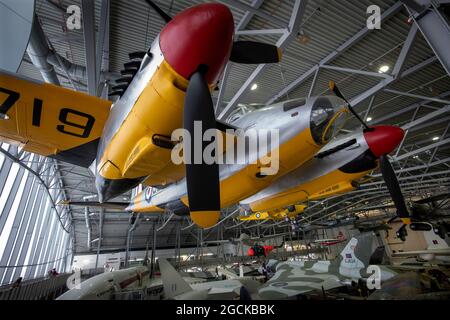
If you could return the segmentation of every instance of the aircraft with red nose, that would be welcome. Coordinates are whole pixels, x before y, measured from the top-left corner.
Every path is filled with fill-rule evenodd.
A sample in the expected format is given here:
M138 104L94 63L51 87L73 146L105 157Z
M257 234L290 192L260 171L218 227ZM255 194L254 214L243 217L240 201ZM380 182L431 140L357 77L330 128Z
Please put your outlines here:
M301 166L279 179L275 183L246 199L242 200L239 204L245 216L255 216L260 212L268 212L290 207L295 204L303 203L313 200L318 200L351 191L357 188L361 179L371 172L379 167L397 211L397 216L403 221L404 225L411 224L411 217L404 200L397 178L388 158L388 154L394 151L404 139L404 130L396 126L379 125L370 127L357 116L350 104L332 81L329 88L345 101L349 109L363 125L363 129L337 138L327 144L313 157Z
M130 53L130 60L125 66L110 95L119 97L114 103L78 92L24 78L0 69L0 140L20 145L23 150L55 158L62 161L90 168L95 173L99 202L104 202L140 184L155 186L165 186L176 182L186 177L189 199L186 203L194 220L201 224L203 217L218 217L220 209L219 178L218 164L207 164L203 161L195 164L177 165L171 161L171 150L179 141L172 141L171 134L176 128L183 128L193 135L195 121L202 123L201 135L209 129L223 130L229 126L216 121L210 92L215 88L228 61L252 64L280 62L281 52L276 46L248 41L233 41L235 25L231 11L227 6L215 3L200 4L187 9L172 18L151 1L147 0L148 4L154 8L167 23L147 52ZM201 145L202 153L206 144Z
M264 154L246 154L257 161L251 163L223 165L207 163L202 155L199 162L178 164L172 160L172 150L185 141L172 139L172 133L181 127L193 136L203 136L210 129L224 131L236 127L216 121L211 95L219 80L228 61L250 64L275 63L280 61L280 50L272 45L248 41L234 41L234 23L231 11L224 5L215 3L203 4L191 7L171 18L151 1L147 1L167 23L147 52L131 52L130 59L111 93L119 98L113 102L45 83L40 83L0 70L0 140L21 145L23 151L32 152L91 169L95 173L99 204L112 205L105 202L141 184L148 187L132 201L127 210L134 212L163 212L167 210L180 215L188 215L199 227L211 227L219 221L221 209L247 198L277 182L293 170L304 166L334 135L338 128L338 119L348 110L357 115L335 86L336 96L313 97L282 102L251 113L238 120L234 125L245 132L252 128L279 131L279 144ZM361 146L369 146L375 156L388 151L385 139L379 138L387 129L367 127L364 133L367 143L361 142ZM271 175L262 174L263 161L275 148L279 155L279 170ZM182 152L203 155L210 143L204 140L197 151L195 142ZM162 191L154 196L147 191L158 186ZM379 157L383 168L385 153ZM200 130L196 131L195 123L201 123ZM382 141L383 147L376 147ZM339 152L343 146L336 146Z

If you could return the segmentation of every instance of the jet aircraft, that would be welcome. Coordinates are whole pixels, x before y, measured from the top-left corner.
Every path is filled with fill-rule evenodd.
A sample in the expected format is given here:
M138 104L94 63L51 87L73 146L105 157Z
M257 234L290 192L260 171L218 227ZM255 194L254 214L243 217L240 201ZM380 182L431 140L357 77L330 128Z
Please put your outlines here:
M259 296L264 299L283 299L290 298L315 291L324 291L344 286L356 282L360 279L367 279L370 275L366 269L369 265L370 257L373 252L373 245L374 235L371 233L365 233L352 238L337 258L331 261L291 261L280 263L276 266L276 271L273 277L264 285L258 291ZM395 276L396 272L384 266L377 266L380 271L379 275L382 282Z

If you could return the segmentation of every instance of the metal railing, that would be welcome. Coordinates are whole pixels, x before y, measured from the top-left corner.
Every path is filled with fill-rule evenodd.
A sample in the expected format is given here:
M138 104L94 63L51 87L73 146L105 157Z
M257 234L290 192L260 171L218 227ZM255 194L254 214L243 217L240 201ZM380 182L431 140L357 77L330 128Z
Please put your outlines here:
M67 290L66 281L71 274L59 274L61 275L38 278L24 281L17 285L15 284L11 284L0 287L0 300L52 300Z

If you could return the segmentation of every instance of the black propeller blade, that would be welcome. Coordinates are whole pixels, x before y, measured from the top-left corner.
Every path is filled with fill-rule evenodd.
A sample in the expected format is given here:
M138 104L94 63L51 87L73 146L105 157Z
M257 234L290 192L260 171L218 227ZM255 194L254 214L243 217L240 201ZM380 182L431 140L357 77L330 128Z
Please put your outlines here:
M192 140L190 150L191 160L190 164L186 163L186 176L187 190L191 217L194 222L202 227L207 227L216 223L220 216L220 196L219 167L217 163L209 164L205 163L203 156L204 148L211 143L203 141L202 146L201 163L194 163L195 144ZM194 138L194 121L201 121L202 129L202 136L207 129L216 129L216 121L214 111L213 104L207 82L203 71L198 71L192 75L186 92L184 110L184 127Z
M390 163L386 154L379 157L380 163L380 168L383 178L391 196L397 210L397 216L402 220L404 224L397 232L397 236L404 241L407 234L406 229L406 225L411 223L410 215L407 209L404 198L399 185L397 178L393 169ZM369 127L359 116L354 110L349 102L342 93L334 82L330 80L329 85L330 90L338 97L344 100L348 104L348 108L352 113L365 128L365 131L372 131L375 129Z
M281 50L276 46L264 43L249 41L235 41L233 45L230 58L230 61L238 63L247 64L255 64L278 63L281 59Z
M350 103L349 102L342 93L337 86L334 81L330 81L329 84L330 90L333 91L336 96L344 100L348 105L349 110L350 110L357 120L364 126L366 130L370 131L373 130L373 129L368 126L359 116L354 110Z
M397 178L393 169L386 155L382 155L380 158L380 169L386 185L397 210L397 215L404 223L400 229L396 233L397 237L405 242L407 234L406 225L411 223L411 218L407 209L404 198L399 185Z
M172 17L171 17L165 12L157 5L152 1L150 0L146 0L147 3L159 14L166 23L169 23L172 19Z
M385 181L387 187L397 209L397 215L402 219L409 219L409 213L406 206L403 195L400 188L397 178L393 169L386 155L382 155L380 158L380 167L382 175Z

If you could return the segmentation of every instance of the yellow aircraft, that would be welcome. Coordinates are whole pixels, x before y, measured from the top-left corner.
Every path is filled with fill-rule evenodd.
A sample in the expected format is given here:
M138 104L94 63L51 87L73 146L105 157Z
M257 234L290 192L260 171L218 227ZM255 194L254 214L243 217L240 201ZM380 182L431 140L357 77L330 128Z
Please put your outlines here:
M261 211L247 215L240 215L239 220L243 221L266 220L293 220L307 208L307 205L301 204L296 204L294 205L290 205L284 208L267 211ZM354 181L344 181L328 187L324 189L309 196L307 201L313 201L323 199L330 196L343 193L354 190L358 187L357 183Z
M305 205L295 205L293 206L289 206L285 209L279 209L271 211L256 212L248 216L241 216L238 218L242 221L268 220L276 220L295 219L298 215L302 213L307 206Z
M213 226L220 218L220 209L238 202L267 187L277 179L309 160L333 135L337 121L346 103L338 97L315 97L308 99L297 99L266 108L243 117L235 123L244 136L252 129L279 130L279 144L263 153L246 150L246 163L227 164L209 163L201 156L208 151L208 142L187 146L185 139L173 139L172 134L177 128L183 128L193 136L205 137L208 130L231 130L235 127L216 121L210 92L215 88L228 61L256 64L280 62L280 50L275 46L247 41L233 41L234 23L231 11L224 5L215 3L193 6L171 18L151 1L147 1L167 23L147 52L130 55L131 63L125 64L124 77L116 81L122 83L113 94L120 97L115 103L49 84L34 81L0 70L0 139L5 142L18 144L25 151L32 152L91 169L95 175L99 202L91 205L100 205L140 184L150 187L135 198L127 209L133 212L162 212L169 210L180 215L190 215L193 221L201 227ZM199 162L175 163L172 159L173 152L180 144L183 156L200 154ZM268 159L272 154L278 154L279 169L272 175L263 174ZM150 201L152 186L165 187L157 196L158 202ZM209 139L220 144L222 137L218 135ZM234 149L236 144L226 145L226 150Z
M357 189L359 180L378 167L381 158L395 149L403 139L404 133L402 129L394 126L376 126L374 131L360 131L338 138L324 146L314 157L267 188L240 202L241 209L246 212L247 216L243 215L240 220L263 220L269 218L272 213L288 211L292 204L303 203L345 193ZM382 173L386 180L386 171ZM302 211L307 207L303 206ZM268 213L267 216L261 213Z

